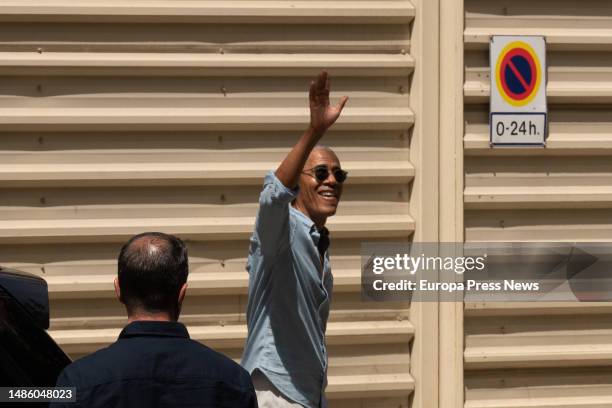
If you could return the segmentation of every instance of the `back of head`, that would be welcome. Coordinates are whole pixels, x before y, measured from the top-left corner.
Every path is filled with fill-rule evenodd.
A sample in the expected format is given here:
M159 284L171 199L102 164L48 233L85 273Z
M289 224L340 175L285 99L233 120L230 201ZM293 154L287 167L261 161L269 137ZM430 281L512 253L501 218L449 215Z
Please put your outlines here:
M180 291L188 276L188 260L187 249L182 240L171 235L155 232L147 232L132 237L121 249L118 261L118 279L122 301L125 305L130 316L137 312L152 313L168 313L174 320L178 319L180 308L178 301Z

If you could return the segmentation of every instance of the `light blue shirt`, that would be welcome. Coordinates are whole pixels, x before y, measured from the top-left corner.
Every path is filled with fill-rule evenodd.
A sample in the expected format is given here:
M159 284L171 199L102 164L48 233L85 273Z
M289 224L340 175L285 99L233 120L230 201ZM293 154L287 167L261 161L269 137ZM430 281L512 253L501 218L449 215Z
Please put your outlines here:
M251 373L257 368L289 399L308 407L326 406L324 391L327 384L327 369L328 361L325 340L325 333L330 304L330 297L333 285L328 252L324 256L323 268L317 246L320 235L311 219L291 206L291 201L297 197L298 191L286 188L271 171L266 175L254 232L251 238L247 269L249 273L249 295L247 307L248 335L241 365Z

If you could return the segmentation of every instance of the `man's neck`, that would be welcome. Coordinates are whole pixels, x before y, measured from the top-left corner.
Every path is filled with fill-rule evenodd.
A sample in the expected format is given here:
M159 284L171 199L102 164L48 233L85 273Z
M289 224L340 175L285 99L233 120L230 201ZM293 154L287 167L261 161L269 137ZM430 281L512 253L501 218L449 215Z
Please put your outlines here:
M128 324L137 321L148 321L169 322L174 322L175 320L170 318L169 313L136 313L128 316Z
M316 227L320 229L324 227L327 219L327 217L319 217L321 218L314 217L308 213L308 211L302 206L298 203L296 202L293 206L295 209L299 211L311 220L312 220Z

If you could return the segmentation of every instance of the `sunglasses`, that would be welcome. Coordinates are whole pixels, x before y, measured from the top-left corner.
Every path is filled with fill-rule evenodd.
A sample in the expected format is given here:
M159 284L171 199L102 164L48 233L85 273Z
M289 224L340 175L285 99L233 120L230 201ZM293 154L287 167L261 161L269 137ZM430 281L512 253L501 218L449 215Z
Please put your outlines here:
M330 172L327 166L323 165L319 165L312 168L303 172L303 173L307 174L312 175L316 178L318 182L322 182L326 180L329 176ZM348 172L338 168L331 171L334 176L335 180L339 183L343 183L347 178Z

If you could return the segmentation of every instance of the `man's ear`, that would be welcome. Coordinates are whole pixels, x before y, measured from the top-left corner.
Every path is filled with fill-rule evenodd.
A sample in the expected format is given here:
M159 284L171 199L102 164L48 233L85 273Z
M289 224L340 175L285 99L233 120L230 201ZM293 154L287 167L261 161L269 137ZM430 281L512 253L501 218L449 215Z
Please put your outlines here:
M181 305L185 297L186 291L188 286L187 283L184 283L181 288L179 292L178 299L178 304Z
M118 300L122 303L123 303L123 301L121 297L121 292L119 284L118 277L115 277L114 282L114 287L116 296Z

